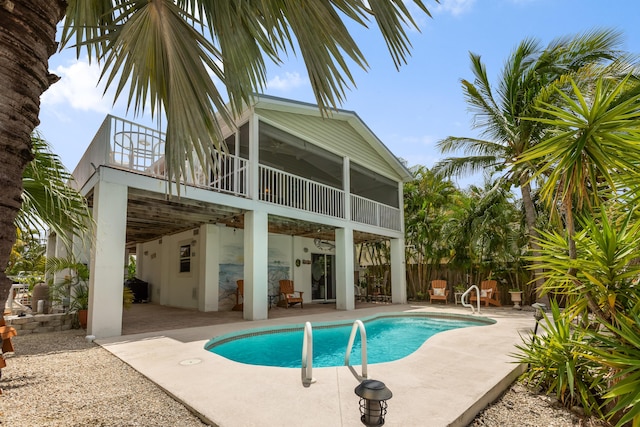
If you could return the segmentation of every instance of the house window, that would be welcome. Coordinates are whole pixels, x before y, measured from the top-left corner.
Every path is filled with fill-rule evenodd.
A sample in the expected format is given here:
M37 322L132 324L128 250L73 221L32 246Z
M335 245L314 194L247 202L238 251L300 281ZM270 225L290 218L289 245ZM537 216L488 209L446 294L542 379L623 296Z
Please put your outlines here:
M188 244L180 246L180 273L186 272L190 272L191 254L190 245Z

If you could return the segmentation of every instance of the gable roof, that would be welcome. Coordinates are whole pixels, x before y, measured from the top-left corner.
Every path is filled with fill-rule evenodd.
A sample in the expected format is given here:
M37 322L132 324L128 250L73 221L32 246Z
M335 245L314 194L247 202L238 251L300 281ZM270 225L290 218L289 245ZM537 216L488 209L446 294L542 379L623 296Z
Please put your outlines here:
M396 181L406 182L412 180L412 175L404 165L366 125L354 111L337 109L331 110L327 116L323 117L317 105L313 104L264 95L255 95L253 108L255 113L266 122L281 128L293 134L339 155L349 157L350 161L358 164Z

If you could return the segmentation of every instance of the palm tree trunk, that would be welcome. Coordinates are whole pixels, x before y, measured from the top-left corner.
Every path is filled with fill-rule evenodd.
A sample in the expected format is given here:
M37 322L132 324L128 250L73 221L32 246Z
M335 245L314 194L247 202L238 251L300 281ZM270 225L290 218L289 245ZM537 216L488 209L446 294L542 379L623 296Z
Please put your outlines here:
M48 72L48 59L56 50L57 45L55 41L56 27L64 15L67 4L64 0L14 0L0 2L0 84L0 189L0 270L0 301L6 301L12 283L3 273L8 263L12 245L16 238L14 221L22 202L22 176L27 163L33 159L31 140L31 133L39 123L40 96L58 78Z
M531 187L529 183L528 178L523 176L520 180L520 185L527 229L527 233L529 237L529 246L534 256L540 252L540 247L537 242L538 234L536 229L537 215L531 192ZM540 295L544 284L544 280L542 276L543 272L541 268L535 266L540 264L540 262L534 259L533 261L534 267L533 271L534 275L535 290L536 300L544 303L548 305L549 303L547 295Z

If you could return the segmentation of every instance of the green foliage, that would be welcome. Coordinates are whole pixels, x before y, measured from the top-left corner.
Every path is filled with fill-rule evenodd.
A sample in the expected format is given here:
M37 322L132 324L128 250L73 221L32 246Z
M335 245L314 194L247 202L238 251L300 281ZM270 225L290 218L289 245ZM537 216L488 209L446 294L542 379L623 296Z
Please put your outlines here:
M608 411L608 419L617 419L617 426L621 426L630 421L634 427L640 426L640 303L638 303L626 315L618 312L614 315L612 323L603 323L605 332L591 332L593 346L583 346L586 355L601 365L610 369L609 373L611 386L604 396ZM640 289L634 288L636 300L640 293Z
M13 246L8 266L5 272L14 282L28 284L31 290L35 284L44 282L44 276L46 257L46 248L38 239L36 233L24 233L19 229L17 229L17 239Z
M133 303L134 299L134 295L133 291L129 287L125 285L123 289L123 306L125 309L129 309Z
M64 242L70 235L85 236L91 223L91 214L83 195L68 185L72 178L57 155L51 152L49 145L35 132L31 138L33 148L34 160L28 164L23 174L22 182L23 186L22 205L15 222L18 229L22 230L23 235L34 229L41 229L47 227L56 233Z
M49 258L47 261L46 270L52 276L58 273L65 272L63 279L56 282L49 283L50 287L51 300L60 304L65 305L65 301L70 301L69 308L72 311L84 310L88 309L89 301L89 287L88 283L89 277L89 269L87 265L76 260L71 256L66 258Z
M451 249L446 237L445 228L451 212L454 208L460 192L450 180L437 176L426 167L420 166L412 170L414 179L404 185L404 197L406 258L413 264L417 266L417 275L410 274L408 282L411 295L425 294L428 287L428 282L434 270L438 268L443 260L450 255Z
M63 279L55 283L50 283L50 291L52 300L61 303L66 299L70 299L69 311L86 310L89 308L89 269L87 265L77 261L73 257L67 258L51 258L47 260L47 270L51 275L61 272L66 271L67 273ZM133 291L127 286L123 286L123 307L129 309L134 300L134 296ZM135 271L135 262L134 264L134 273Z
M535 243L538 210L532 189L532 176L553 186L556 182L538 173L538 162L521 160L526 152L555 131L555 124L539 120L545 117L546 112L536 107L545 102L551 105L560 97L555 88L570 76L584 75L589 71L614 63L623 54L619 50L622 40L620 33L610 30L595 30L574 36L559 38L544 46L536 39L526 39L519 43L506 60L496 84L492 84L481 56L475 53L469 53L474 80L461 80L463 93L470 110L474 115L473 126L479 129L481 138L451 136L437 143L443 153L463 153L465 157L449 157L437 164L433 169L446 176L459 176L482 171L496 172L507 185L520 187L530 250L535 254L539 249ZM540 268L534 268L534 275L539 276ZM538 278L535 285L540 288L542 281Z
M129 104L136 113L150 105L152 117L161 109L167 119L165 154L168 178L177 182L192 169L197 160L203 165L210 165L213 151L222 149L221 127L225 124L232 126L231 117L252 103L253 94L262 92L267 82L266 61L280 63L282 58L295 52L303 58L318 105L327 113L344 102L346 90L355 84L349 63L366 70L368 64L347 27L347 22L362 28L378 27L397 68L406 61L410 50L409 29L418 27L403 0L384 1L336 0L318 2L264 1L177 1L169 0L88 2L84 0L69 0L61 40L62 46L75 45L78 57L84 49L90 58L99 57L104 66L102 78L109 87L116 85L116 99L128 88ZM422 0L412 0L413 6L423 13L430 14Z
M71 290L71 303L68 309L72 312L82 310L88 310L89 306L89 285L85 282L81 282L74 285Z
M604 393L606 384L602 374L601 365L583 353L584 344L588 337L586 332L572 324L570 317L561 312L556 301L551 301L551 319L546 314L540 324L543 333L535 336L523 338L524 344L516 346L520 352L515 355L519 362L529 365L529 369L523 376L530 384L534 384L540 387L548 393L555 393L560 401L568 408L580 403L587 414L594 412L602 416L600 409L601 402L600 398Z
M626 205L611 203L602 207L597 217L584 216L579 222L581 229L575 236L577 258L570 257L566 235L557 232L541 234L540 245L543 249L538 259L545 270L545 291L563 295L566 302L566 308L561 314L556 303L552 302L553 319L546 319L547 324L541 323L546 335L529 340L520 349L519 361L531 364L532 368L525 377L542 385L546 390L567 393L572 398L563 402L572 405L576 395L584 405L600 414L605 411L609 419L618 421L619 427L631 420L636 427L640 421L640 265L637 258L640 245L640 222L635 211Z
M590 310L598 318L598 322L607 322L618 311L625 313L638 302L638 293L634 282L640 275L640 263L636 262L640 245L640 222L635 217L635 212L630 210L616 222L611 221L610 216L617 216L621 207L610 206L611 213L603 206L599 217L584 217L580 222L582 228L574 237L578 257L572 259L569 253L569 244L565 236L557 232L542 233L539 243L543 251L536 258L544 269L545 286L544 291L564 295L568 302L567 311L574 317L582 316L585 320ZM575 271L573 275L567 274L568 270Z
M571 92L567 94L562 87L554 88L560 98L557 104L541 103L538 109L545 117L527 119L550 126L553 130L545 139L523 154L517 164L539 164L534 177L545 176L546 180L542 188L542 196L551 206L561 204L567 209L571 209L573 202L579 210L585 206L597 206L600 200L609 200L611 195L624 188L629 177L640 175L640 85L628 75L619 81L608 76L602 76L582 90L576 81L569 79ZM636 187L626 190L637 191Z
M136 259L134 256L130 255L129 257L129 261L127 265L127 280L131 280L136 278Z

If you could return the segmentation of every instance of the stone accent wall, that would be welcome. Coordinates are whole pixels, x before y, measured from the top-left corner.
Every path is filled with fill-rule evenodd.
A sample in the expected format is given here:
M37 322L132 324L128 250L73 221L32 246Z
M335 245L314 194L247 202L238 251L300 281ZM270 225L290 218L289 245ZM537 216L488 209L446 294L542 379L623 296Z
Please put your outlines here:
M45 314L27 315L22 317L14 316L5 316L6 325L14 327L19 335L24 335L34 333L45 333L72 329L73 325L77 323L77 317L75 313L61 313L59 314Z

